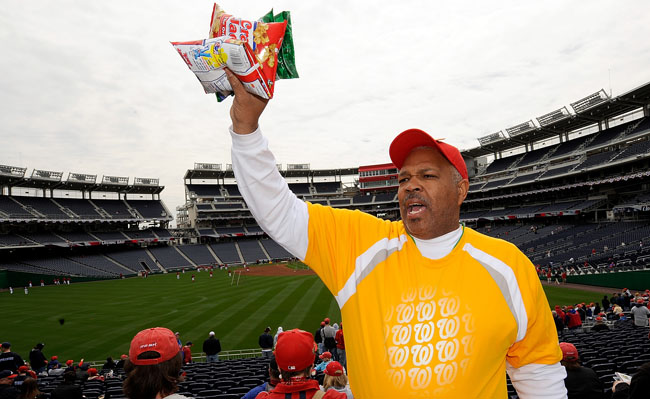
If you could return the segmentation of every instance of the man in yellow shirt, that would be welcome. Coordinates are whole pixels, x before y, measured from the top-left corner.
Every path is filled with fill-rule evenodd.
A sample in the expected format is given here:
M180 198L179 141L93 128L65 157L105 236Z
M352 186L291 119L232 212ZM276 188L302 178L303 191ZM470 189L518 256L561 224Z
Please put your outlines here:
M402 220L397 222L386 221L362 212L337 209L303 202L295 196L277 170L275 160L258 126L258 120L267 102L247 93L233 74L227 73L236 95L231 110L232 163L239 189L260 226L275 240L310 266L335 296L346 325L346 345L351 389L358 398L434 397L447 398L502 398L506 396L506 370L521 398L564 398L567 394L564 385L565 371L559 362L562 357L549 307L534 267L528 259L512 244L480 234L459 224L459 211L469 186L466 166L459 151L454 147L434 139L421 130L410 129L397 136L390 147L390 157L399 170L398 198Z

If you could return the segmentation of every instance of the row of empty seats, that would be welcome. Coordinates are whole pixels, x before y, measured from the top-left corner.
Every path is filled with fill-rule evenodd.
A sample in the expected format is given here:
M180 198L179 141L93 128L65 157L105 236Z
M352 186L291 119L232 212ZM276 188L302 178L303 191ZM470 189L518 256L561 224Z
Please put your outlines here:
M0 221L16 219L22 220L26 219L45 220L49 219L58 220L133 220L171 219L161 200L141 200L69 199L13 196L0 196Z
M225 242L210 244L183 245L173 246L161 245L144 248L116 249L69 254L55 254L14 256L12 260L0 260L0 269L56 275L60 274L82 276L111 277L133 274L144 271L174 270L199 266L212 266L218 264L229 264L254 263L293 258L291 254L271 239L241 240L237 242Z
M125 231L103 232L69 231L48 231L24 232L4 234L0 234L0 247L13 246L36 246L51 245L65 247L63 246L84 245L96 245L104 243L114 243L118 244L135 241L168 241L173 239L172 235L167 229L161 228L153 228L155 229Z

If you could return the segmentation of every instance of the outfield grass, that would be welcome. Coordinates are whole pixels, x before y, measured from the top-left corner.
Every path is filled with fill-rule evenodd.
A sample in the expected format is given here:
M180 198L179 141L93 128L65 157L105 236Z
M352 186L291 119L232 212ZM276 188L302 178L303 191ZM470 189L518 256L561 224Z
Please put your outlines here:
M67 286L34 287L27 296L19 289L12 296L7 292L0 293L3 308L0 332L0 341L10 341L14 351L25 356L37 342L45 342L45 356L58 355L60 359L79 359L98 360L110 355L115 357L127 352L129 343L137 331L148 327L163 326L180 332L183 343L191 339L195 344L194 351L200 352L202 343L212 329L221 341L223 350L256 348L258 337L268 325L275 331L278 326L316 330L322 318L329 317L334 321L340 321L340 312L332 296L316 276L266 277L243 276L238 287L229 285L231 280L223 271L216 271L212 280L206 272L196 273L196 282L191 282L191 273L185 273L178 282L175 274L151 276L147 279L135 278L74 284ZM66 321L62 326L58 321L62 318Z
M19 289L12 295L5 291L0 293L0 302L3 308L0 326L0 341L11 341L14 350L26 358L29 351L37 342L45 342L45 356L59 355L59 359L75 359L100 360L109 355L115 357L128 352L129 342L136 332L147 327L163 326L180 332L184 344L188 339L195 343L194 352L200 352L202 343L209 331L214 330L222 345L223 350L257 348L257 339L266 326L270 326L274 333L278 326L315 331L324 316L340 322L340 313L334 298L316 276L260 277L247 276L243 273L239 286L230 286L231 280L224 271L216 271L212 280L206 272L195 273L196 281L192 284L190 271L177 280L175 274L153 275L147 279L137 278L81 283L64 286L34 287L27 296ZM606 292L601 293L550 286L544 286L550 306L600 300ZM66 320L62 326L59 319Z

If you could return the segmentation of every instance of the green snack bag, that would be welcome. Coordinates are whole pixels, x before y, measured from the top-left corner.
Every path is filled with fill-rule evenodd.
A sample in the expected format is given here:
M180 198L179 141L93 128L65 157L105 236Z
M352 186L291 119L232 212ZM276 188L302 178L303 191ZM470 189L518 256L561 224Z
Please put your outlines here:
M290 12L287 10L275 15L273 13L273 9L272 9L260 19L263 22L282 22L286 20L287 22L286 28L282 44L277 58L278 62L276 80L283 79L294 79L299 77L295 64L295 52L292 35L292 28Z

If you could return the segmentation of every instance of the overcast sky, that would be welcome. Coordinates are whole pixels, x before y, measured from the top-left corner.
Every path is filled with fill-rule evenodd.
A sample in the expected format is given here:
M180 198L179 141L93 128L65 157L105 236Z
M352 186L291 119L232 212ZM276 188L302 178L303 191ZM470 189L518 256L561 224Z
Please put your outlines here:
M345 1L227 1L220 3L227 12L254 20L273 8L292 12L297 67L301 79L280 81L260 123L279 163L310 163L313 168L356 167L360 165L389 162L387 149L393 136L406 128L419 127L464 149L478 146L477 138L545 114L604 88L615 96L650 81L650 1L571 1ZM26 1L5 0L0 8L0 35L4 50L0 62L0 164L58 171L104 175L158 177L165 188L162 198L170 210L184 202L183 175L195 162L230 163L229 115L230 99L223 103L206 94L169 42L207 38L213 1L201 0Z

